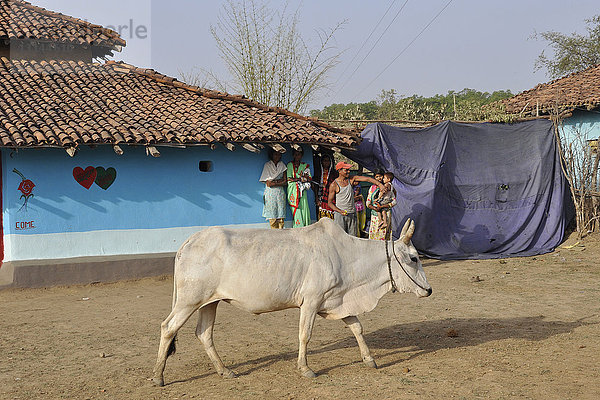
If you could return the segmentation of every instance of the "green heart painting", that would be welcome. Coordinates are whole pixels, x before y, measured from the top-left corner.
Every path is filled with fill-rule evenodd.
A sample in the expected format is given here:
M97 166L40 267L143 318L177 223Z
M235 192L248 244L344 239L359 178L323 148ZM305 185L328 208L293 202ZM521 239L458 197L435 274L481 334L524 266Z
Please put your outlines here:
M106 190L112 185L116 178L116 172L115 168L111 167L105 169L99 166L95 168L97 173L95 183L103 189Z

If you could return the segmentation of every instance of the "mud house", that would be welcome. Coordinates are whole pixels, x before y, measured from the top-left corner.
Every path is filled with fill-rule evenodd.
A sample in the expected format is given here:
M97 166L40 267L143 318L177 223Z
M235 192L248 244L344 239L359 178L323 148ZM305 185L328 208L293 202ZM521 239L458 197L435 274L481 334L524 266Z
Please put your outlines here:
M581 136L583 140L593 141L600 137L600 64L579 72L570 74L547 83L540 84L511 98L501 101L508 113L515 114L525 117L551 115L555 116L559 119L561 132L564 139L570 140L576 135Z
M126 44L115 32L81 20L42 9L23 1L9 0L0 2L0 136L2 220L0 286L40 286L122 279L170 272L173 253L191 233L212 225L232 225L238 227L268 227L261 215L263 186L258 181L268 146L288 151L283 159L288 162L291 147L304 146L306 160L312 167L312 153L316 148L345 149L354 147L359 141L358 135L281 109L264 106L243 97L191 86L154 71L112 61L99 63L92 60L118 50Z

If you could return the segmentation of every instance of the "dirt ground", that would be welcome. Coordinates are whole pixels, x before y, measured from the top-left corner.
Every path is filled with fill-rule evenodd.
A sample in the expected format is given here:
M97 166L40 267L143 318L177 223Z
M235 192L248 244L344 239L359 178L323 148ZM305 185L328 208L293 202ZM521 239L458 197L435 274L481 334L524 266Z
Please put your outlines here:
M363 365L353 336L341 321L318 320L309 347L309 363L319 376L311 380L297 375L295 367L298 310L291 310L255 316L221 303L218 309L215 342L224 362L241 376L226 381L218 376L194 333L195 317L179 333L177 353L168 360L164 388L153 387L148 379L155 361L161 320L170 312L172 289L171 277L117 283L42 289L0 291L0 399L335 399L339 398L362 399L449 399L600 399L600 237L594 235L567 249L577 241L571 238L553 253L535 257L500 260L447 262L424 260L425 270L434 291L432 297L420 299L408 294L387 294L374 311L361 317L366 337L380 369L372 370Z

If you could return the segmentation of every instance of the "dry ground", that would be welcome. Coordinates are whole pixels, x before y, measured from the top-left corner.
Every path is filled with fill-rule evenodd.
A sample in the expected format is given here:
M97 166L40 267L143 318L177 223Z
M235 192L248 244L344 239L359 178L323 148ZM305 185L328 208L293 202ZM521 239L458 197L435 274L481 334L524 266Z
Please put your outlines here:
M312 380L300 377L295 370L297 343L297 309L257 316L220 304L215 331L216 344L226 364L241 375L232 380L220 379L193 333L195 318L187 323L180 333L177 353L169 359L165 375L166 387L154 388L146 378L151 375L159 338L159 325L171 308L172 278L166 278L84 286L28 290L8 290L0 292L0 399L287 399L363 399L447 399L600 399L600 288L599 237L589 237L580 245L542 256L501 260L446 262L425 260L426 272L435 292L430 298L418 299L412 295L387 294L374 311L361 317L368 342L380 368L374 371L363 366L351 332L338 321L318 320L309 349L309 363L320 376ZM576 242L570 238L563 246ZM471 282L478 275L482 281Z

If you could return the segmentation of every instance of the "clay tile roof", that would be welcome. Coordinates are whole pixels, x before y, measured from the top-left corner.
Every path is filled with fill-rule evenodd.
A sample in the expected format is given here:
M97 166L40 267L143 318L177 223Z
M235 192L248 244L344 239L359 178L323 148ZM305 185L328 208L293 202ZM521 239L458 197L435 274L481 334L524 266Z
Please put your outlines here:
M41 8L22 0L0 0L0 39L23 39L47 42L57 42L101 47L118 50L127 43L116 32L98 25L92 24L83 20Z
M540 114L546 114L555 112L570 111L578 107L594 108L600 104L600 65L596 65L580 72L573 73L561 78L543 84L539 84L532 89L523 92L513 97L501 101L500 103L504 105L508 113L520 113L524 115L535 115L539 107Z
M285 110L268 107L242 97L187 85L152 70L136 68L127 64L110 61L104 64L69 61L32 61L0 59L0 147L35 147L54 146L71 147L83 144L178 144L239 143L297 143L316 144L348 148L356 146L360 139L358 133L330 126L320 121L298 115Z

